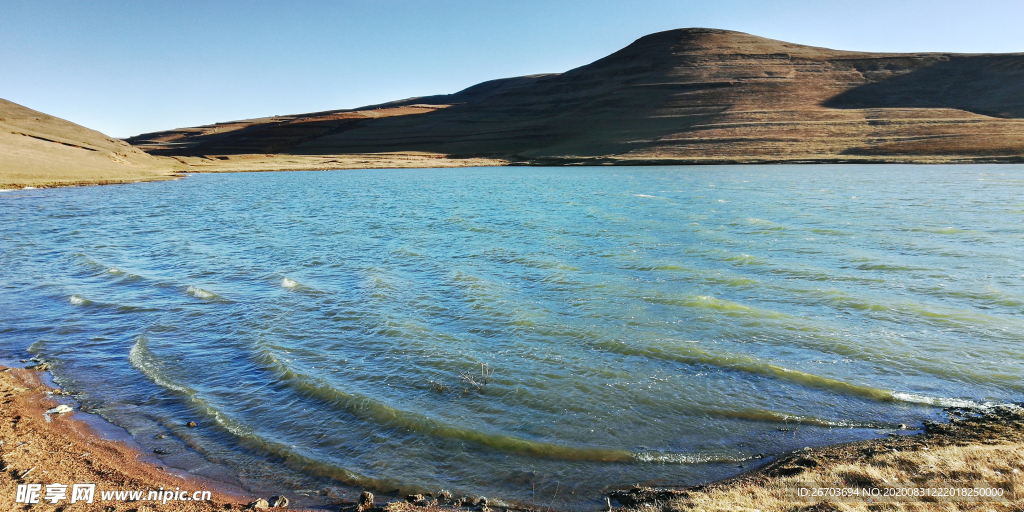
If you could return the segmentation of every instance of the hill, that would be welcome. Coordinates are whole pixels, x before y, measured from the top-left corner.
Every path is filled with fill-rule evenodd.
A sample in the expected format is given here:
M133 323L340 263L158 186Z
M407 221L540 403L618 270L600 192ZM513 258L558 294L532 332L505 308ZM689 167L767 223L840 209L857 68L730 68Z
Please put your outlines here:
M1024 54L962 54L940 53L887 54L839 51L772 40L738 32L699 28L674 30L645 36L627 47L593 63L563 73L519 77L485 82L454 94L417 98L361 108L247 120L140 135L127 140L152 154L197 157L222 154L225 161L252 154L329 155L418 152L456 157L481 157L536 164L583 163L639 164L813 161L1024 162Z
M173 160L154 157L122 141L59 118L39 112L0 98L0 188L31 186L39 187L69 185L119 183L172 178L175 169Z

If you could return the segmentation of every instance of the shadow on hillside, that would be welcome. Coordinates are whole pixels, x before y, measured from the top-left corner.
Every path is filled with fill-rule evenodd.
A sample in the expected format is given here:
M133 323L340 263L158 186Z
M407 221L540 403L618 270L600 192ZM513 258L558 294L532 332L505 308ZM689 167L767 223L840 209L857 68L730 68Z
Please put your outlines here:
M828 100L821 105L829 108L846 109L891 108L951 108L999 118L1024 118L1024 55L983 55L968 57L952 56L947 60L892 78L868 84L848 90Z

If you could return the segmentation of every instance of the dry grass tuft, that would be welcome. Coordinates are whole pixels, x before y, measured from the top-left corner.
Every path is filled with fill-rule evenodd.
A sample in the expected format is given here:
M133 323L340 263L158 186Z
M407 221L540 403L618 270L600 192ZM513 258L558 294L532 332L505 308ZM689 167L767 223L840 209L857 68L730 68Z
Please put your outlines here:
M615 497L630 511L658 512L707 511L818 512L824 511L861 512L973 511L1024 512L1024 411L1012 407L982 413L951 410L954 422L928 425L925 434L867 441L806 451L783 457L753 472L724 482L677 491L634 488ZM801 489L860 489L860 496L801 496ZM1001 493L1001 497L951 496L946 489L987 489L991 492ZM915 490L938 489L940 494L931 496L914 496ZM874 494L866 496L865 488Z

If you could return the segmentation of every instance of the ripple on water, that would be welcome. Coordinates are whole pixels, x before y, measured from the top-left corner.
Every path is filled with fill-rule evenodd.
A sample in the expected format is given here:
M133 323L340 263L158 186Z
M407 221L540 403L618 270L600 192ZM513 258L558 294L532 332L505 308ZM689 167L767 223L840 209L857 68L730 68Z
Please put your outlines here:
M753 455L861 438L935 417L941 407L1024 401L1021 309L1024 304L1024 233L1016 223L1024 181L977 182L991 167L880 167L718 167L407 170L205 175L140 188L100 187L7 197L0 207L9 236L0 237L0 325L5 339L0 355L34 350L54 361L58 377L75 381L108 416L140 432L166 428L209 462L229 464L287 489L355 486L380 490L445 488L568 509L583 509L607 487L654 480L685 484L728 475ZM204 419L211 430L176 428L182 414Z

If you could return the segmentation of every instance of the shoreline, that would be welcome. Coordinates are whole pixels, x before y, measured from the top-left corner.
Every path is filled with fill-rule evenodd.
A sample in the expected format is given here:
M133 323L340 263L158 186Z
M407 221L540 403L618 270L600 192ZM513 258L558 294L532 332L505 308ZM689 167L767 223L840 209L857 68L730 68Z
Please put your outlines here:
M891 511L969 510L1017 512L1024 509L1024 407L1008 404L976 409L944 408L950 420L946 422L925 421L921 433L905 435L890 434L886 437L810 448L779 454L766 463L733 477L705 484L672 488L635 487L610 493L610 497L622 504L621 512L660 512L757 510L762 512Z
M15 510L28 506L18 496L18 485L40 485L39 503L31 506L32 510L126 510L137 510L198 512L240 509L253 500L227 491L225 484L186 474L157 464L135 447L120 439L110 439L97 429L94 423L72 412L56 412L62 392L44 383L39 370L0 366L0 409L4 420L0 428L0 510ZM71 503L73 484L95 484L92 503ZM66 485L63 498L52 504L46 500L47 486L52 484ZM141 493L132 500L131 492Z
M978 409L948 408L949 422L925 422L922 432L798 450L769 457L749 471L712 483L671 488L635 487L607 492L607 508L627 512L658 512L756 510L764 512L963 510L1020 511L1024 506L1024 408L1006 405ZM39 369L0 366L0 405L5 421L0 427L0 508L11 511L25 504L15 502L18 484L52 484L96 483L95 504L73 510L138 510L199 512L246 509L262 497L233 494L223 484L159 466L129 442L107 439L88 420L71 413L46 413L59 405L60 392L44 383ZM507 507L501 502L485 504L426 494L406 497L406 501L360 505L344 503L331 506L354 512L410 512L527 510L531 508ZM101 492L161 490L174 488L191 493L209 491L209 499L166 502L102 500ZM1002 496L939 496L916 499L909 495L917 489L995 490ZM821 494L843 488L876 495L828 496ZM52 505L42 500L32 509L61 510L68 500Z
M964 165L968 164L999 165L1024 164L1024 157L931 157L895 156L891 157L797 158L785 159L761 157L737 158L694 158L690 159L609 157L538 157L529 159L472 157L460 157L431 153L408 152L340 155L320 155L256 154L189 156L156 156L167 164L159 174L103 178L91 178L84 176L47 176L22 177L0 173L0 191L15 191L37 189L126 184L180 180L191 174L220 173L310 171L336 171L370 169L422 169L484 167L627 167L757 165L882 165L886 164L907 165Z
M145 173L128 167L94 176L84 172L62 172L50 168L40 169L34 172L0 170L0 190L15 191L36 189L123 184L176 180L198 173L277 172L294 171L321 171L371 169L393 169L414 168L418 169L508 166L510 161L487 158L451 158L446 155L427 153L408 152L403 153L354 154L350 155L213 155L198 157L176 157L156 156L159 165Z

